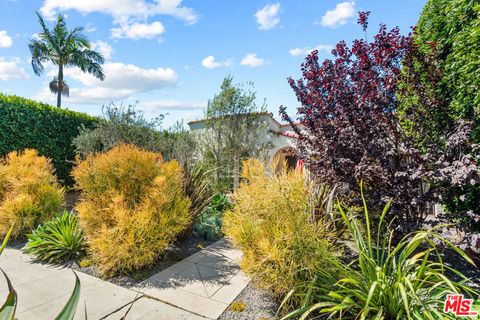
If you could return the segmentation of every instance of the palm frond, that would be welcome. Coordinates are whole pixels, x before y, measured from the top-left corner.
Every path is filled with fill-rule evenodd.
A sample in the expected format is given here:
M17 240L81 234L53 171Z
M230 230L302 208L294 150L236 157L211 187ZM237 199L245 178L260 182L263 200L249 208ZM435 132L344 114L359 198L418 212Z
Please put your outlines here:
M40 24L42 28L42 32L38 33L38 37L48 46L55 50L55 51L60 52L60 48L58 43L58 39L52 34L46 25L44 20L42 16L36 11L37 16Z
M88 40L86 35L81 32L85 29L82 27L75 27L68 35L66 39L66 42L70 44L73 48L85 48L90 49L91 46Z
M83 50L77 50L72 51L69 61L68 60L67 66L75 66L80 68L84 72L91 74L100 80L104 80L105 76L102 68L100 64L104 63L104 59L102 55L92 50L87 49Z
M47 62L49 59L50 52L46 44L41 41L36 40L32 39L29 44L29 49L31 53L32 58L31 62L34 73L38 76L42 75L44 71L44 69L43 62Z

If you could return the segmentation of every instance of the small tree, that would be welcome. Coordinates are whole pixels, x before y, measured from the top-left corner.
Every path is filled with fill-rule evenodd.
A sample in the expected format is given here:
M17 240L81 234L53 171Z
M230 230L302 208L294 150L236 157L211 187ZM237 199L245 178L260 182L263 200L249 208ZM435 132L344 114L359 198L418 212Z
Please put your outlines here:
M311 171L321 180L336 185L347 194L355 194L361 179L369 186L369 198L378 206L387 199L392 199L391 212L397 216L399 222L409 221L420 222L424 216L423 204L440 196L442 189L453 183L461 184L478 176L478 170L469 159L446 152L470 145L468 138L469 131L467 123L457 124L448 134L448 148L442 150L427 144L423 149L418 147L412 137L408 135L399 120L397 112L400 104L398 86L402 76L402 67L406 57L412 59L422 55L414 44L411 35L403 36L397 27L388 31L383 23L371 42L356 39L350 49L342 40L332 52L334 60L326 60L320 65L317 51L312 52L302 65L303 78L295 82L291 77L289 82L301 104L298 109L299 121L305 127L301 131L292 121L283 107L281 113L293 126L300 138L298 144L300 154ZM430 112L422 113L423 118L417 118L413 121L426 121L431 113L443 113L442 108L434 109L442 103L434 100L427 106ZM359 24L367 31L368 13L359 13ZM411 78L416 83L408 84L409 91L421 89L417 79ZM430 89L436 84L430 83Z
M221 92L209 101L205 115L205 129L202 135L202 156L204 160L213 171L215 182L222 188L230 189L238 187L242 161L248 158L265 158L270 146L268 134L267 120L262 115L266 115L266 106L264 102L260 107L256 103L256 93L250 90L245 90L239 85L233 85L233 77L227 77L222 81Z

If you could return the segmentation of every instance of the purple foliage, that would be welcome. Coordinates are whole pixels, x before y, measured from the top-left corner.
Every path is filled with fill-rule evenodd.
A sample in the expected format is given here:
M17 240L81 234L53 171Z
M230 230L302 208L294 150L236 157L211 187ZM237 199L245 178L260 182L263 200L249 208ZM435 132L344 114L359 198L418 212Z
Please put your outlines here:
M448 186L474 181L478 178L479 173L474 154L465 154L460 151L475 148L470 141L470 126L466 122L455 124L445 148L430 147L422 148L405 132L399 120L398 109L400 102L398 97L399 83L404 76L403 67L406 59L416 59L421 53L413 41L412 34L401 35L398 28L388 30L383 23L371 42L357 38L349 48L343 40L332 50L333 60L327 59L320 64L317 51L312 52L301 66L302 78L296 81L289 77L289 83L301 104L297 111L297 119L302 126L295 125L284 108L279 109L283 119L290 122L299 136L298 145L299 154L311 172L321 181L337 187L350 195L357 195L360 179L368 186L368 199L379 205L388 199L392 200L391 213L396 215L399 221L421 221L424 217L424 204L439 197ZM443 102L428 95L428 107L434 111ZM368 12L359 14L358 23L366 30L368 23ZM424 90L420 84L413 84L407 90ZM417 113L414 121L421 121Z

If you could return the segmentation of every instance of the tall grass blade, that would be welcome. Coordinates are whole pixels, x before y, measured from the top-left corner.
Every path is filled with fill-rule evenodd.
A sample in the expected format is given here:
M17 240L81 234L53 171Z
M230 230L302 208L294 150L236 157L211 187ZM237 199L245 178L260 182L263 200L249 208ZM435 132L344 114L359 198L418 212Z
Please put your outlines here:
M2 244L0 248L0 255L1 255L6 246L8 242L14 227L13 223L6 235L4 239L3 240Z
M17 295L8 277L3 270L1 270L7 281L9 292L6 300L0 309L0 320L14 320L15 318L15 314L17 302ZM10 237L8 233L7 238ZM13 229L11 228L9 232Z
M77 274L74 272L76 280L75 282L75 286L71 295L69 299L66 304L61 311L55 318L55 320L73 320L75 316L78 303L79 302L81 285L80 286L80 281Z

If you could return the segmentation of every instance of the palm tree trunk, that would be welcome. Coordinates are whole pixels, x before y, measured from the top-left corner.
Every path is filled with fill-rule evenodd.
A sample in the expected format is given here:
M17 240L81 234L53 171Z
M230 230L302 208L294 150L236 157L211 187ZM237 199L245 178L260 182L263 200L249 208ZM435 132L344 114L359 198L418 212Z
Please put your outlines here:
M60 108L61 108L61 96L64 89L63 86L63 65L61 64L59 65L58 78L58 83L57 102L57 107Z

